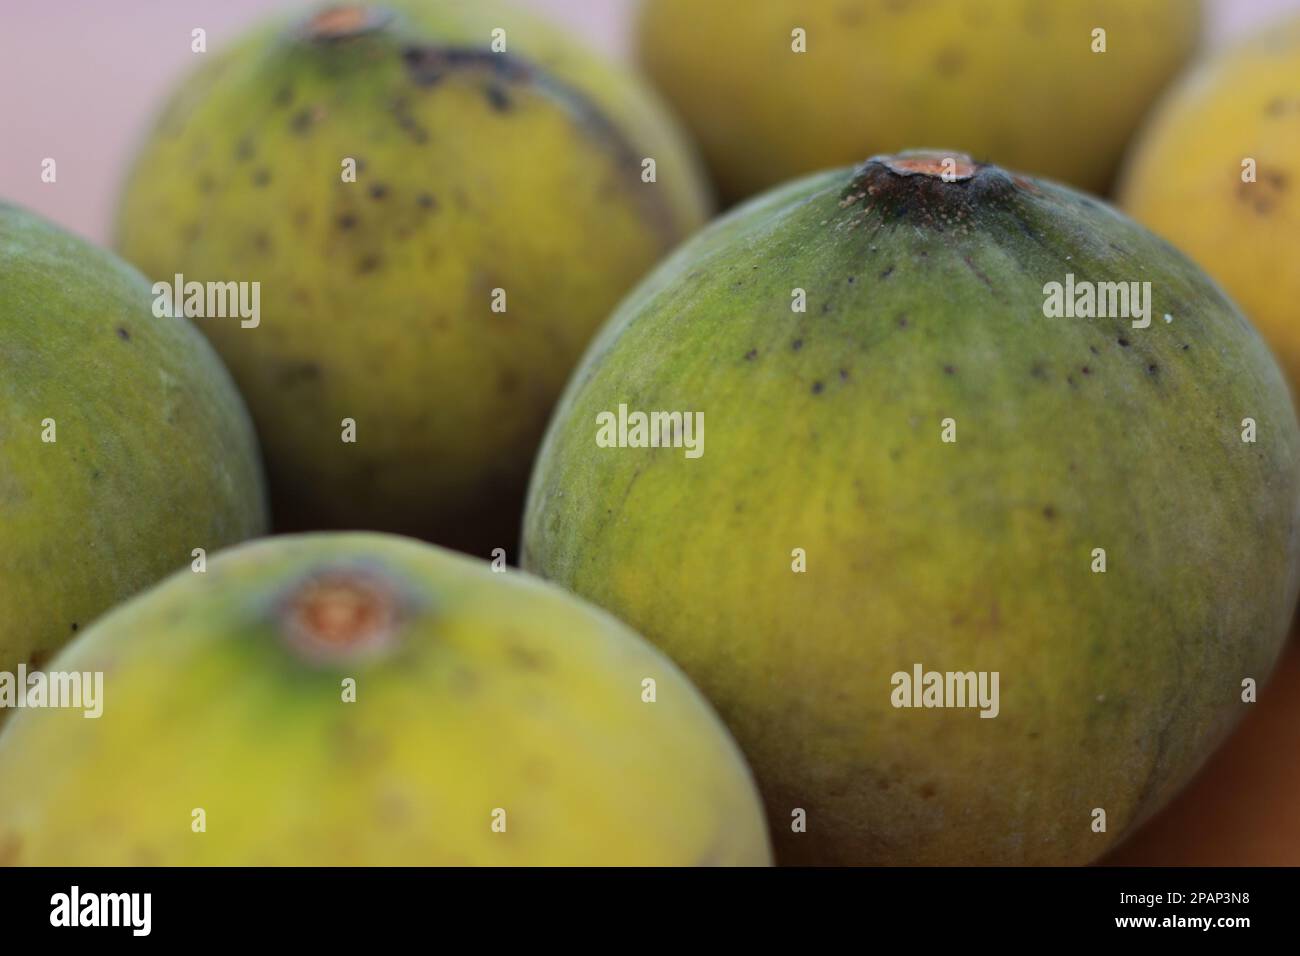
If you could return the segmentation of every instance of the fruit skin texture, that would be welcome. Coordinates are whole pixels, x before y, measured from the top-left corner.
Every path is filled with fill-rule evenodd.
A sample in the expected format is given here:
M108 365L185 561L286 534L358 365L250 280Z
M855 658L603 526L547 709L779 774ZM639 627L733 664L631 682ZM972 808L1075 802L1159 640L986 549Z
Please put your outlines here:
M616 614L671 655L717 707L749 758L768 807L779 863L1082 863L1096 857L1179 788L1242 711L1240 680L1268 677L1296 600L1299 432L1282 376L1256 333L1200 270L1165 243L1093 198L988 167L952 184L873 162L806 178L763 195L715 223L665 261L621 306L579 367L549 429L529 491L523 564ZM1094 281L1151 280L1155 320L1144 330L1125 319L1045 318L1043 286L1070 273ZM595 416L625 401L630 409L703 411L707 427L704 455L689 460L679 448L597 448ZM892 674L925 670L1000 673L1000 714L985 720L969 709L894 709ZM1240 441L1243 417L1257 419L1258 442ZM791 833L792 809L807 810L807 833ZM791 312L793 288L806 290L807 313ZM1090 829L1096 807L1107 811L1106 833ZM1093 573L1095 547L1106 549L1106 573ZM806 572L793 573L793 549L805 549ZM957 441L940 440L951 417Z
M14 672L21 662L34 668L107 609L190 562L193 548L215 550L264 533L268 522L259 454L249 416L225 369L204 339L186 323L152 316L150 288L136 271L112 255L21 209L0 202L0 671ZM54 419L54 442L43 441L45 419Z
M1063 3L1017 0L982 3L971 0L766 0L646 0L637 33L638 59L699 140L721 194L733 202L798 175L858 161L872 154L930 144L958 147L979 158L1057 179L1101 194L1109 187L1125 147L1148 107L1195 49L1201 21L1199 0L1097 0ZM1107 30L1107 52L1092 53L1092 30ZM807 52L792 52L792 29L806 30Z
M71 710L23 710L0 735L0 848L10 846L11 864L133 864L366 865L765 864L770 858L761 805L742 756L703 698L668 660L610 616L535 578L395 536L353 533L276 537L223 553L203 576L183 572L104 619L56 660L59 670L105 671L104 715L96 721ZM191 832L191 812L206 810L207 833ZM657 680L657 701L642 702L642 680ZM343 679L355 679L355 703L341 701ZM496 808L506 810L506 832L491 829Z
M1267 341L1287 373L1293 392L1300 387L1300 272L1295 265L1300 251L1300 106L1296 77L1300 75L1300 19L1293 19L1224 52L1184 78L1162 104L1132 152L1118 195L1124 210L1197 260L1231 295ZM1256 182L1244 184L1242 162L1249 157L1257 161Z
M626 291L672 246L705 222L710 203L693 155L657 99L631 75L600 62L569 40L502 4L384 3L393 16L349 36L313 37L304 17L270 26L240 43L193 76L176 94L135 163L121 202L116 245L152 279L261 281L261 326L248 330L229 320L196 320L226 361L247 398L265 448L277 527L282 530L339 527L399 531L488 555L493 547L514 547L529 469L554 401L591 335ZM488 51L493 28L506 29L507 53ZM657 160L657 183L641 181L642 158ZM345 156L359 163L356 183L340 181ZM341 442L343 418L356 420L356 444ZM492 311L494 289L505 290L505 313Z

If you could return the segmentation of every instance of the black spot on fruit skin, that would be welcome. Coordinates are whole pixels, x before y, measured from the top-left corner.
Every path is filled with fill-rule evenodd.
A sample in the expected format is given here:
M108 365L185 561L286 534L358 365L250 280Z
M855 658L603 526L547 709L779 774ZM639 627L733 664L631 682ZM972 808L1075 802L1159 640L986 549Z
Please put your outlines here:
M758 353L756 348L751 348L744 356L745 360L750 361L754 360L757 356Z
M421 209L430 210L436 208L436 200L431 194L423 193L417 197L417 203Z
M791 344L791 351L799 351L802 347L804 343L802 339L795 339Z
M370 255L362 258L357 265L357 272L360 274L367 274L375 271L379 268L380 260L377 256Z
M350 230L356 226L357 222L357 217L351 213L344 213L339 216L337 220L337 224L339 228L345 231Z
M382 183L377 183L370 188L370 197L376 200L381 200L386 197L388 190L386 185Z
M254 185L259 188L264 187L270 183L271 179L271 174L268 168L262 167L255 171L252 181Z
M824 389L824 383L820 381L816 381L812 384L811 391L813 395L821 394Z
M123 341L130 341L131 337L129 331L124 327L120 326L116 329L116 333L119 339Z
M321 366L313 361L286 361L281 364L277 376L278 381L281 385L290 386L318 381L322 376Z
M513 104L509 96L506 92L504 88L496 84L489 84L484 91L489 104L494 111L499 112L507 112L511 110Z

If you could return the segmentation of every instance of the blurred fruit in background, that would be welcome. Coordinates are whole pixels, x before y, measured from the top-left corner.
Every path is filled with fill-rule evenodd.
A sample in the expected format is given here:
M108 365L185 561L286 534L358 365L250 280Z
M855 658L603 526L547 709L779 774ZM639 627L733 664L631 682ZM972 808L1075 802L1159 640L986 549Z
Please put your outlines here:
M1253 712L1192 783L1171 805L1101 863L1117 865L1300 866L1300 636L1295 634L1272 680L1262 690Z
M109 692L98 720L73 709L22 710L0 736L0 865L503 865L764 865L770 858L759 798L743 758L710 707L673 664L615 619L528 575L493 572L486 563L395 536L364 533L270 538L217 556L204 576L184 572L109 615L55 660L60 671L108 673Z
M593 331L628 287L667 250L704 222L711 207L691 150L656 99L627 71L595 58L567 36L496 2L461 4L397 0L377 6L343 5L263 29L228 50L220 51L177 92L138 158L122 201L117 245L154 279L261 281L261 325L196 320L224 358L248 401L265 449L277 529L352 527L399 531L487 555L495 548L514 549L527 473L553 402ZM355 444L342 442L343 419L355 421ZM645 157L655 160L655 182L642 181ZM341 181L347 159L356 160L355 182ZM490 50L497 29L508 51Z
M257 445L247 411L227 373L206 341L188 323L154 316L150 289L138 272L113 255L23 210L0 202L0 673L14 674L21 663L33 670L106 610L191 561L195 547L213 551L265 532L267 525L265 491Z
M1286 369L1294 390L1300 387L1300 19L1290 19L1271 27L1204 64L1183 78L1162 104L1135 147L1120 189L1120 202L1128 212L1197 260L1231 295L1264 336Z
M857 161L875 153L930 146L959 149L979 159L1064 181L1100 194L1108 188L1127 142L1154 98L1194 52L1202 22L1199 0L909 0L647 0L641 15L637 41L640 60L698 138L722 194L734 201L798 174ZM792 53L793 29L806 30L806 53ZM1105 53L1093 52L1094 29L1105 29Z

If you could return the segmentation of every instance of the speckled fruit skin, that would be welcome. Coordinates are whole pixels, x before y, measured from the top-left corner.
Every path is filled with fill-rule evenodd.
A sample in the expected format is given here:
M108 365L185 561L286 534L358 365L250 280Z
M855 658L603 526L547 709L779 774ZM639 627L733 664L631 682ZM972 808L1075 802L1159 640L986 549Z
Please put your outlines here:
M1265 680L1278 654L1297 595L1300 435L1280 370L1247 322L1190 260L1097 200L1056 185L980 166L971 178L948 183L874 161L781 186L718 221L665 261L621 306L580 365L551 425L528 493L523 564L616 614L671 655L717 707L749 758L768 807L779 863L1074 864L1094 859L1184 783L1246 706L1239 701L1242 678ZM1072 273L1092 281L1151 280L1155 321L1141 330L1126 319L1045 318L1043 286ZM679 448L597 448L596 415L625 401L630 409L704 412L705 454L692 461ZM1000 714L984 720L972 709L894 709L892 675L919 663L927 670L1000 673ZM1258 442L1241 442L1242 418L1257 420ZM791 833L793 809L807 810L807 833ZM793 288L807 291L807 313L792 313ZM1106 833L1091 830L1096 807L1107 811ZM1106 573L1093 573L1095 547L1106 549ZM954 420L956 442L941 441L943 420ZM793 573L795 548L805 549L806 572Z
M1129 214L1174 243L1224 286L1262 334L1287 372L1293 391L1300 388L1300 152L1300 24L1300 17L1277 25L1214 58L1182 80L1163 103L1135 147L1120 188L1120 203ZM1242 162L1249 157L1257 161L1256 182L1244 184Z
M572 41L497 2L384 3L369 28L330 38L314 34L310 12L249 36L195 74L176 94L135 162L121 204L116 245L152 278L261 281L261 326L246 330L227 320L197 320L227 362L250 405L267 457L274 512L279 529L366 528L407 533L481 553L515 546L529 468L551 408L588 340L622 295L673 245L704 222L710 205L695 158L658 102L632 75L600 62ZM345 156L359 163L356 183L340 181ZM642 158L657 160L657 183L642 182ZM343 418L357 421L357 443L341 442ZM495 28L506 30L507 53L488 49ZM492 311L494 289L505 290L505 313Z
M639 60L699 140L721 193L735 201L798 175L854 162L872 154L929 144L960 148L981 158L1102 193L1108 188L1125 147L1152 101L1194 52L1202 19L1198 0L708 0L644 0L636 41ZM1092 53L1093 29L1107 30L1107 52ZM793 53L791 30L806 30L806 53Z
M107 617L56 659L59 670L105 671L103 716L96 721L71 710L21 710L0 735L0 848L19 864L590 865L767 864L770 851L759 798L739 751L708 705L673 664L610 616L518 570L495 574L488 564L394 535L318 534L270 538L219 555L204 576L183 572ZM206 811L207 832L191 832L192 809ZM642 680L657 681L656 702L642 702ZM355 703L341 700L344 679L355 679ZM495 810L505 809L505 832L492 830Z
M249 416L229 377L209 345L187 323L153 317L150 289L141 276L115 256L72 236L32 214L0 202L0 671L14 672L21 662L34 668L107 609L191 561L193 548L215 550L265 532L268 517L258 451ZM54 442L43 441L45 419L54 419Z

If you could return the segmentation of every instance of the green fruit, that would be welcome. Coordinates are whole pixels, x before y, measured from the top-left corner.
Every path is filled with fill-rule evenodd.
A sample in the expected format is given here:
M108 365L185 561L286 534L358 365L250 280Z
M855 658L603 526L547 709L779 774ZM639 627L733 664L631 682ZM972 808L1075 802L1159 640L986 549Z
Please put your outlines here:
M1200 0L770 0L646 0L637 33L638 57L699 140L722 194L736 200L795 176L859 160L863 156L925 143L948 143L988 160L1100 192L1108 187L1127 143L1157 95L1194 52L1201 22ZM795 29L804 30L805 51L795 53Z
M673 665L613 618L520 572L494 573L487 564L398 537L367 533L270 538L217 556L205 575L180 574L104 619L54 661L53 670L104 673L103 715L93 720L73 710L23 710L0 735L0 848L11 847L9 863L99 865L148 864L366 865L764 864L769 854L761 807L743 758L705 701ZM644 701L646 679L656 681L654 702ZM201 808L207 832L193 828Z
M713 225L669 258L622 305L582 362L552 422L530 489L524 540L524 565L615 613L671 655L714 703L750 759L767 804L780 860L815 863L1081 863L1097 856L1172 795L1243 711L1242 680L1265 680L1279 652L1297 596L1300 513L1300 433L1280 371L1251 327L1198 268L1156 237L1089 196L944 154L911 154L817 175L769 192ZM704 413L708 440L696 459L675 447L598 447L598 415L626 409ZM1072 274L1081 282L1150 281L1153 319L1046 317L1047 286ZM1000 711L990 720L967 708L896 708L893 696L918 663L927 671L1000 675ZM807 833L791 832L794 809L807 811ZM806 312L792 311L792 289L806 293ZM1243 442L1244 418L1254 419L1257 441ZM1096 808L1106 811L1105 832L1093 832Z
M153 317L150 289L140 275L117 258L16 207L0 204L0 672L14 673L20 663L34 668L107 609L191 561L193 549L215 550L265 532L267 516L258 450L248 414L223 367L203 338L186 323Z
M197 320L230 367L249 403L267 458L274 514L280 528L362 527L408 533L484 553L515 542L529 468L552 406L591 335L625 291L670 248L705 221L709 205L694 158L665 112L632 75L604 64L567 38L496 2L453 4L399 0L381 7L347 4L261 30L217 57L181 87L136 161L119 210L118 247L155 280L260 281L262 323L253 329L228 320ZM656 159L656 183L641 181L645 157ZM496 29L505 30L506 53L490 50ZM343 419L355 421L355 443L343 442ZM357 164L356 182L343 182L347 158Z

